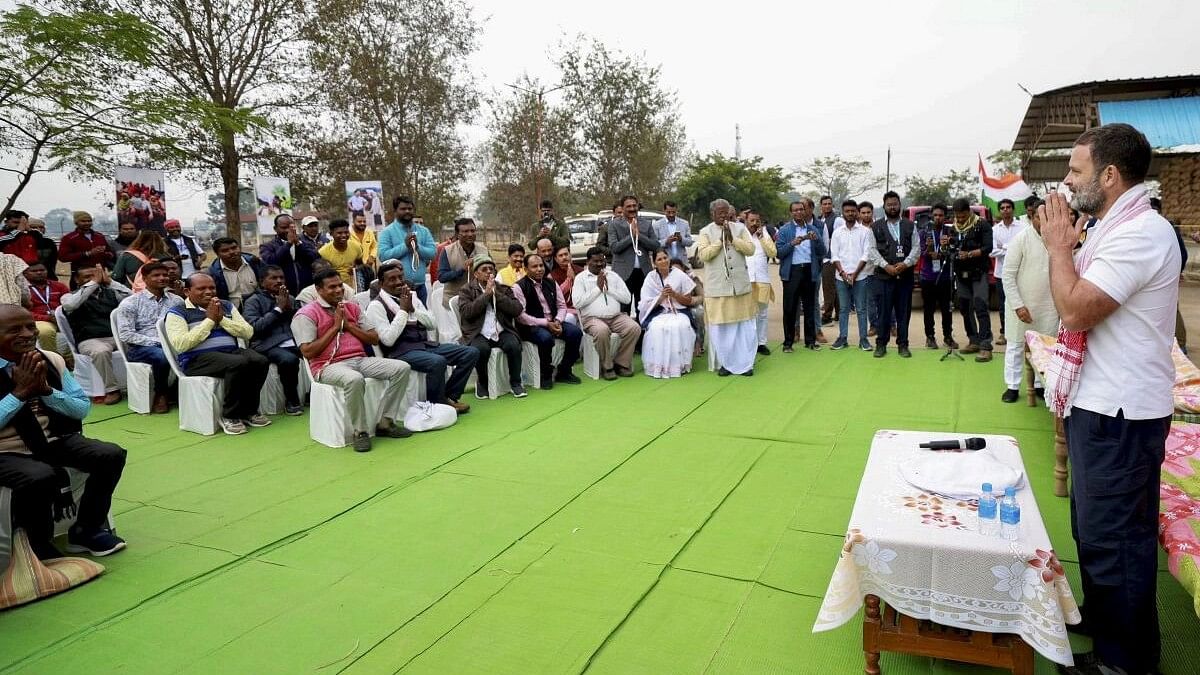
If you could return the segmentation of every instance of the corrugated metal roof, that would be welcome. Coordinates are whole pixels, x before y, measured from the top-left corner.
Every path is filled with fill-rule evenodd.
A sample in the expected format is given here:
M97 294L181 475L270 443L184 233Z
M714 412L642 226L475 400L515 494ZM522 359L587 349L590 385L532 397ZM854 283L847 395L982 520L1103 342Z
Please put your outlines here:
M1118 101L1101 101L1097 103L1101 124L1123 122L1131 125L1143 132L1153 147L1160 148L1200 144L1200 96L1174 98Z

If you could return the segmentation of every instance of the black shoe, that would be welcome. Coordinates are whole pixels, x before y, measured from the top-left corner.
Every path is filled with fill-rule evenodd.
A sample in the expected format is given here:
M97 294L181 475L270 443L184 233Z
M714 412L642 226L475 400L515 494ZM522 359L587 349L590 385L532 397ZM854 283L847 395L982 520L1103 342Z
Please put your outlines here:
M86 534L74 531L68 532L68 542L66 550L71 553L86 553L92 556L101 557L115 553L126 548L126 542L107 529L102 529Z
M750 377L754 375L754 372L753 369L751 369L740 375L747 377Z
M614 371L618 376L623 377L633 377L635 373L631 368L627 368L619 365L614 365Z
M1002 402L1007 403L1013 403L1017 401L1019 397L1019 392L1015 389L1006 389L1001 398Z
M1069 667L1058 664L1057 668L1058 672L1064 675L1127 675L1126 671L1120 668L1106 665L1092 652L1072 654L1076 665Z
M721 377L726 377L731 375L732 373L723 366L718 369L718 375Z
M938 344L936 340L932 337L928 337L926 343L926 348L929 349L934 350L938 349Z
M767 356L771 355L771 351L769 349L766 345L759 345L757 348L757 353L761 355Z
M881 344L876 347L874 351L874 358L881 358L885 356L887 352L886 346Z
M831 317L827 317L822 319L821 326L829 326L835 323L835 319Z
M1038 399L1045 400L1045 391L1043 387L1036 387L1034 391L1035 391L1035 395Z
M527 396L527 392L522 384L512 384L511 387L512 393L515 398L523 398Z
M792 345L785 342L782 346L782 351L785 353L793 353L794 349Z
M806 344L805 348L813 351L817 351L821 350L820 344L816 343Z
M395 423L389 426L376 428L376 437L391 438L410 438L414 433L403 426Z
M570 384L581 384L581 379L569 371L564 373L559 373L555 378L555 382Z
M899 346L897 351L899 356L903 358L911 358L912 354L907 346Z
M539 385L541 389L545 390L549 390L553 388L554 382L553 378L549 377L544 377L540 379Z

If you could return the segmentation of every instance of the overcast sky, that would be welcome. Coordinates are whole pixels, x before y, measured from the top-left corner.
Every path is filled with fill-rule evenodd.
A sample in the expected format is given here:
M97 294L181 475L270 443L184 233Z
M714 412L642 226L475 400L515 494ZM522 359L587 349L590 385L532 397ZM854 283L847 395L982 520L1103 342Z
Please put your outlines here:
M501 87L524 72L554 82L553 49L563 38L587 33L613 49L642 54L649 63L662 65L662 82L675 95L662 103L678 107L691 144L697 152L734 152L735 124L741 124L743 156L761 155L767 162L792 168L820 155L862 156L882 172L890 144L893 173L935 173L975 166L977 154L1010 147L1029 100L1017 83L1035 93L1084 81L1189 74L1200 70L1200 3L1158 0L960 2L948 0L867 0L813 3L743 0L735 3L610 0L595 3L554 0L470 0L481 23L480 50L470 59L485 91ZM110 198L108 185L72 183L66 175L42 176L24 194L17 206L37 215L57 206L94 209ZM168 210L187 224L205 211L205 192L168 176ZM482 140L482 128L464 129L467 138ZM14 179L0 174L0 189L9 190Z

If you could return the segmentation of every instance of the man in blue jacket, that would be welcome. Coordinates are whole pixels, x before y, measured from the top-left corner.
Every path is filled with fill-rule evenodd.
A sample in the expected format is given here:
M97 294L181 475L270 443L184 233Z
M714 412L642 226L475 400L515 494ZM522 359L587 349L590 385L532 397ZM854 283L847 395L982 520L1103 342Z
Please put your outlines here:
M429 265L437 251L436 243L429 229L422 225L414 222L415 207L412 200L405 196L398 196L393 199L394 220L379 234L379 258L381 262L395 260L401 263L407 283L423 303L427 303L426 275Z
M280 214L275 217L274 229L277 236L260 245L260 256L264 264L281 267L288 291L294 296L312 283L311 264L320 257L316 247L299 234L292 216L285 214Z
M811 207L804 201L796 201L789 204L792 220L784 224L776 234L776 242L779 271L783 289L784 353L792 353L797 323L797 310L803 317L805 347L814 351L821 349L817 341L819 307L817 301L817 295L820 287L823 261L828 249L823 233L825 223L813 220Z

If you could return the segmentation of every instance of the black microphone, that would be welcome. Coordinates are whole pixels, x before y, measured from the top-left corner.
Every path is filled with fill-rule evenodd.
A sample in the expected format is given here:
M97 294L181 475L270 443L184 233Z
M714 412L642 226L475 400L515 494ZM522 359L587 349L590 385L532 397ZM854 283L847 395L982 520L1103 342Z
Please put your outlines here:
M940 450L953 450L957 449L976 450L982 449L986 446L986 442L984 438L976 437L968 438L963 441L957 440L937 440L919 444L919 447L923 449Z

